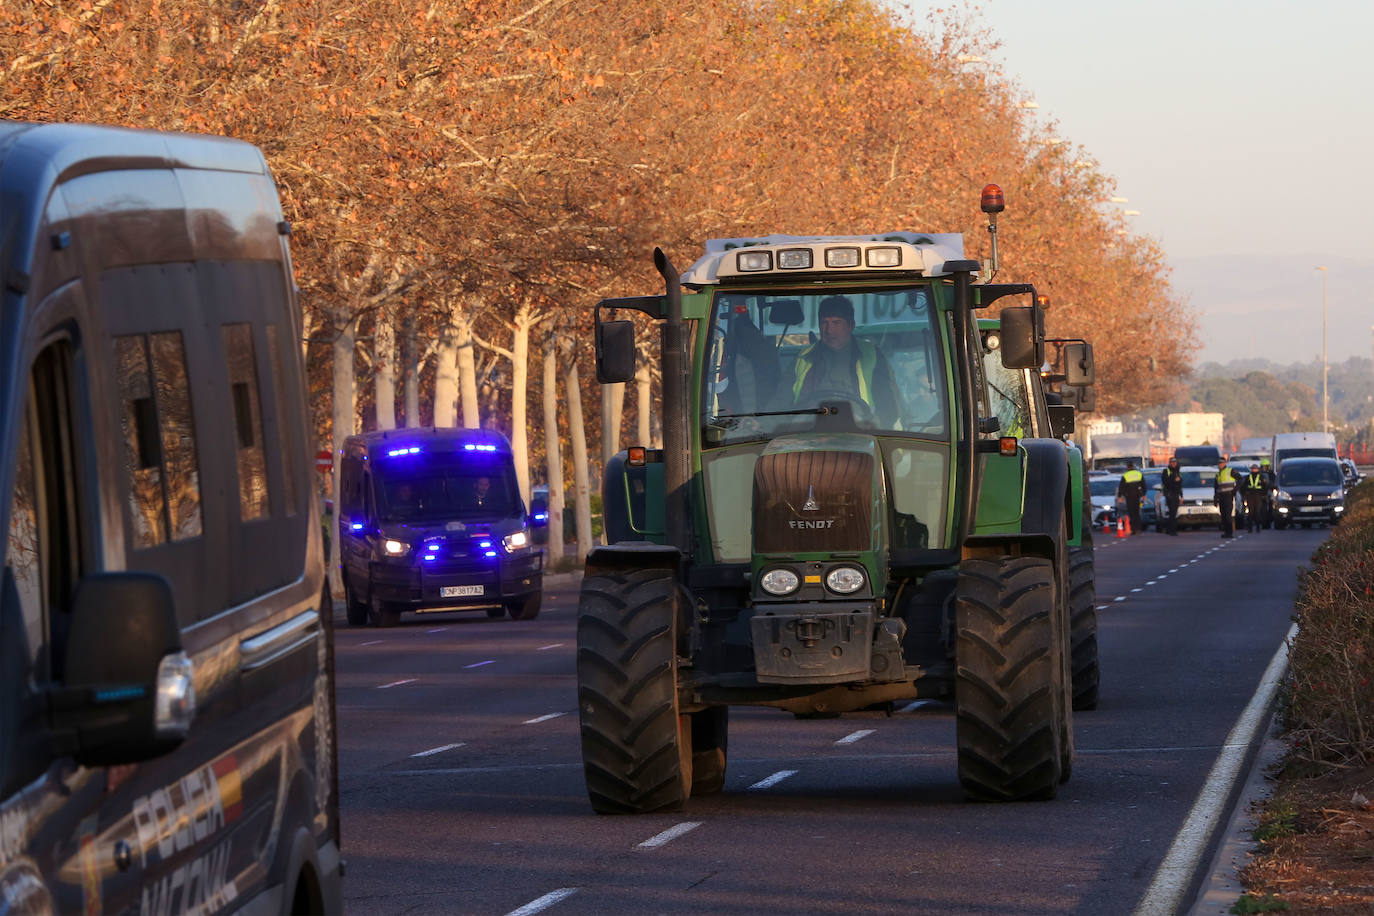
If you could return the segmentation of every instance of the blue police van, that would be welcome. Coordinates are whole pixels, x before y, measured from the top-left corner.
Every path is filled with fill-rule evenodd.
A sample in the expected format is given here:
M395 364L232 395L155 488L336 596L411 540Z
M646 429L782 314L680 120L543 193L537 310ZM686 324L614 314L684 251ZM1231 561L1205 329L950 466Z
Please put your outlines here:
M532 621L540 611L544 552L535 545L534 531L547 523L547 514L527 512L519 491L510 444L500 432L442 427L368 432L346 438L340 458L339 556L349 624L394 626L404 611L424 613L463 610L485 610L489 616Z

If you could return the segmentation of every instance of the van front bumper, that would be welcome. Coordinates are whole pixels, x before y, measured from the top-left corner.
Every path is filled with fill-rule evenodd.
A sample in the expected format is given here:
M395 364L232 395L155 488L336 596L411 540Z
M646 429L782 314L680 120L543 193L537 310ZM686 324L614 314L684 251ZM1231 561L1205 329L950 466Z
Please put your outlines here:
M371 594L382 602L415 610L488 607L522 599L542 590L543 551L532 551L524 555L476 559L461 563L428 564L420 557L417 562L405 565L375 561L370 568Z

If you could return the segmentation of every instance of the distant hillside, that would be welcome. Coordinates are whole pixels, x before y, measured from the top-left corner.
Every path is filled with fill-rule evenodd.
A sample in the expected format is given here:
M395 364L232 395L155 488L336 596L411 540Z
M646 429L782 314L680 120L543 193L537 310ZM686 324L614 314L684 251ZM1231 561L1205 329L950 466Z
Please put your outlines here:
M1322 369L1320 361L1282 365L1263 359L1236 359L1226 363L1207 362L1197 369L1185 397L1148 415L1163 428L1167 413L1193 411L1224 413L1228 441L1285 431L1322 428ZM1327 365L1328 415L1333 430L1342 442L1370 443L1374 418L1374 361L1367 357L1353 357L1342 363Z

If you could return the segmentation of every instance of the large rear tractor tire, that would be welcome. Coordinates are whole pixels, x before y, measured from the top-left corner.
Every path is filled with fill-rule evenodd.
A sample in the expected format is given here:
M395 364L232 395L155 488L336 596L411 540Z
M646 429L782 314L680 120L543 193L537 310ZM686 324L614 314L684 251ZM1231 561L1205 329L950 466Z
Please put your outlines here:
M1095 566L1093 546L1085 532L1084 543L1069 550L1069 597L1072 693L1072 709L1077 710L1092 710L1097 708L1100 676L1095 597Z
M726 772L728 737L728 706L708 708L692 714L692 775L691 796L703 796L717 794L723 790Z
M693 718L679 713L677 690L678 587L671 572L659 568L607 572L583 578L577 620L577 672L581 741L585 777L591 806L598 814L628 814L681 810L691 792Z
M1056 611L1055 561L1038 557L1004 557L994 560L969 558L961 563L956 606L956 710L959 779L966 795L975 800L1002 801L1052 799L1062 776L1064 709L1063 656L1055 650L1055 640L1064 641L1055 626L1064 622Z

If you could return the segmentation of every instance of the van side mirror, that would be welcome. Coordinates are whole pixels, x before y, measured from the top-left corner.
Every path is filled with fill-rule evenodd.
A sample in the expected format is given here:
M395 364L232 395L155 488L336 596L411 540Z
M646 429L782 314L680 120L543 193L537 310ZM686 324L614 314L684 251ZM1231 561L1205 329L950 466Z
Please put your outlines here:
M1095 373L1093 359L1092 345L1084 342L1064 344L1063 351L1065 380L1067 384L1079 387L1093 385Z
M1004 308L1000 313L1001 333L1000 347L1003 366L1008 369L1039 368L1043 365L1045 352L1043 310L1036 305Z
M635 326L631 320L597 321L595 328L595 348L596 376L599 383L606 384L632 381L635 373Z
M195 708L192 664L184 653L170 585L163 577L138 571L94 574L81 580L73 596L61 684L49 689L49 703L60 748L85 766L135 763L166 753L179 745L189 731Z
M1073 433L1075 429L1075 422L1074 418L1075 408L1071 405L1049 405L1047 409L1050 428L1052 437L1057 438L1062 438Z

